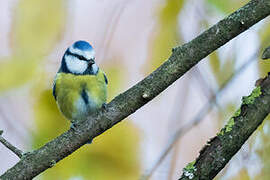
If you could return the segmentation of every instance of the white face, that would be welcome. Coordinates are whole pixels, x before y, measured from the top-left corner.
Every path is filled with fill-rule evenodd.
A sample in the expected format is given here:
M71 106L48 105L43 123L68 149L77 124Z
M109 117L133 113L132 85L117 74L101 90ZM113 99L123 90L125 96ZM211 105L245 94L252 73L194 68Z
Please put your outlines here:
M65 55L65 59L66 65L69 71L75 74L83 74L86 70L88 66L88 62L81 60L78 59L78 58L71 55Z
M92 63L92 69L94 74L96 74L98 71L98 67L95 62L93 65Z

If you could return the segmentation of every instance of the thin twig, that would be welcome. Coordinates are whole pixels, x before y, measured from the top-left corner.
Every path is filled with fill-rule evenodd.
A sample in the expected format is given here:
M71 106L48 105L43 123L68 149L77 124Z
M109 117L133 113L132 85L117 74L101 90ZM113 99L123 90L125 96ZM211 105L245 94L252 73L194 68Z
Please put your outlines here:
M151 169L147 171L142 175L141 179L149 179L152 175L153 173L158 167L173 147L179 138L183 136L185 134L192 128L203 120L205 116L209 113L212 108L216 103L216 99L232 81L232 80L244 70L255 60L258 55L258 53L256 53L244 64L223 83L216 94L213 95L209 100L203 107L196 115L193 119L180 128L178 129L169 142L163 152L154 165ZM259 53L259 50L255 51Z
M2 135L3 131L1 129L0 131L0 142L6 147L14 153L20 158L23 156L23 151L20 150L7 141L7 140L2 137Z
M101 54L100 61L99 60L100 64L103 60L107 59L107 53L103 53L109 51L109 48L111 44L112 38L113 38L116 31L116 29L119 25L121 17L126 7L129 2L127 1L126 0L123 4L122 2L120 6L113 16L111 16L111 22L107 28L108 30L104 37L103 42L103 51L105 51Z
M194 67L194 71L193 71L194 73L192 77L195 78L195 79L199 85L200 89L202 89L202 93L205 95L206 99L208 99L213 96L216 92L212 87L210 87L209 83L207 81L204 77L199 68L200 67L195 66L197 67Z
M17 137L21 140L21 141L26 142L27 140L25 136L25 135L22 134L17 127L13 125L12 120L12 119L7 116L4 111L3 108L2 109L0 105L0 124L2 124L2 123L6 125L8 129L9 129L18 135ZM23 125L23 123L20 123L19 127L23 126L24 130L25 129L27 128ZM30 131L30 130L28 127L27 130ZM4 122L1 122L1 118L2 120ZM31 134L33 132L30 132L30 133Z
M212 98L215 94L217 92L212 88L210 86L207 82L204 77L201 73L199 68L196 65L193 70L193 76L191 77L195 77L195 79L199 84L199 86L203 89L203 93L206 97L208 100L211 96ZM170 172L168 178L168 179L172 179L173 175L173 170L175 167L177 162L177 158L172 158L177 155L177 150L175 149L179 149L177 143L177 141L174 146L173 157L170 159L172 159ZM215 100L214 104L215 102L214 106L217 106L215 107L220 108L219 104ZM184 113L180 113L180 112L176 114L179 114L180 116L179 115L178 119L182 119L180 115ZM184 108L178 108L182 111L184 111ZM185 101L181 103L184 104L188 103ZM179 107L179 105L175 106L173 107ZM184 95L184 97L188 97L186 96ZM176 112L175 110L174 112Z
M168 176L168 180L173 180L174 171L176 167L177 163L177 160L179 159L177 159L179 148L180 150L179 146L179 142L178 142L173 149L171 161L170 168Z
M172 112L168 120L168 121L170 124L170 129L176 125L174 124L178 124L181 119L182 115L185 114L186 110L187 107L190 102L189 99L190 91L183 91L181 84L178 84L177 95L180 94L182 95L181 100L180 102L178 98L175 98L173 107ZM184 82L182 83L186 84L185 88L188 89L189 89L191 85L192 84L188 82L191 82L192 76L194 73L192 69L192 73L191 73L186 77ZM174 134L174 131L170 131L169 129L169 137ZM169 168L169 172L172 172L172 163ZM173 156L169 159L174 160ZM166 179L170 179L169 177ZM176 163L176 158L175 161Z

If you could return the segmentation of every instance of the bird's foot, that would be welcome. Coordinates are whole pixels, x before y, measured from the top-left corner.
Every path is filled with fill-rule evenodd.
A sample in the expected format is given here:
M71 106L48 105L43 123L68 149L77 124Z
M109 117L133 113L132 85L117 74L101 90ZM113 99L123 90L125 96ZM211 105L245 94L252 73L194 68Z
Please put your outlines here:
M32 152L29 151L27 152L22 153L22 157L20 158L24 158L32 153Z
M77 123L73 122L71 122L71 124L70 129L75 130L76 130L77 126Z
M102 109L105 110L107 109L107 104L105 103L102 104Z
M94 139L88 139L90 140L85 143L87 144L92 144L93 140Z

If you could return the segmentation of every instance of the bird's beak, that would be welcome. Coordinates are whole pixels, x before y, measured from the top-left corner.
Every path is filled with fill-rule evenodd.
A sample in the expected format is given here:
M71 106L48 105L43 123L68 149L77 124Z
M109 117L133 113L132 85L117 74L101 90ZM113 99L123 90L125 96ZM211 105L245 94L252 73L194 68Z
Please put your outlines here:
M92 59L89 60L89 65L95 64L95 61Z

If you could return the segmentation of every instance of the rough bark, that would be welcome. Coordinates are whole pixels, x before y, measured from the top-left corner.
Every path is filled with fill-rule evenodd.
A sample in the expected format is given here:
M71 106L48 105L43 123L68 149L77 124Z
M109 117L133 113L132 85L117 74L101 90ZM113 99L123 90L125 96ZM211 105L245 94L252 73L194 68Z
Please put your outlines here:
M88 117L86 121L79 124L75 131L71 129L56 138L38 149L23 156L18 163L3 174L0 179L31 179L45 170L54 166L54 164L72 153L86 143L89 139L89 137L93 138L99 135L134 112L159 94L201 60L215 50L270 14L270 0L252 0L246 5L219 22L193 40L179 47L173 49L172 55L156 70L137 84L112 100L107 106L105 110L101 110L91 117Z

